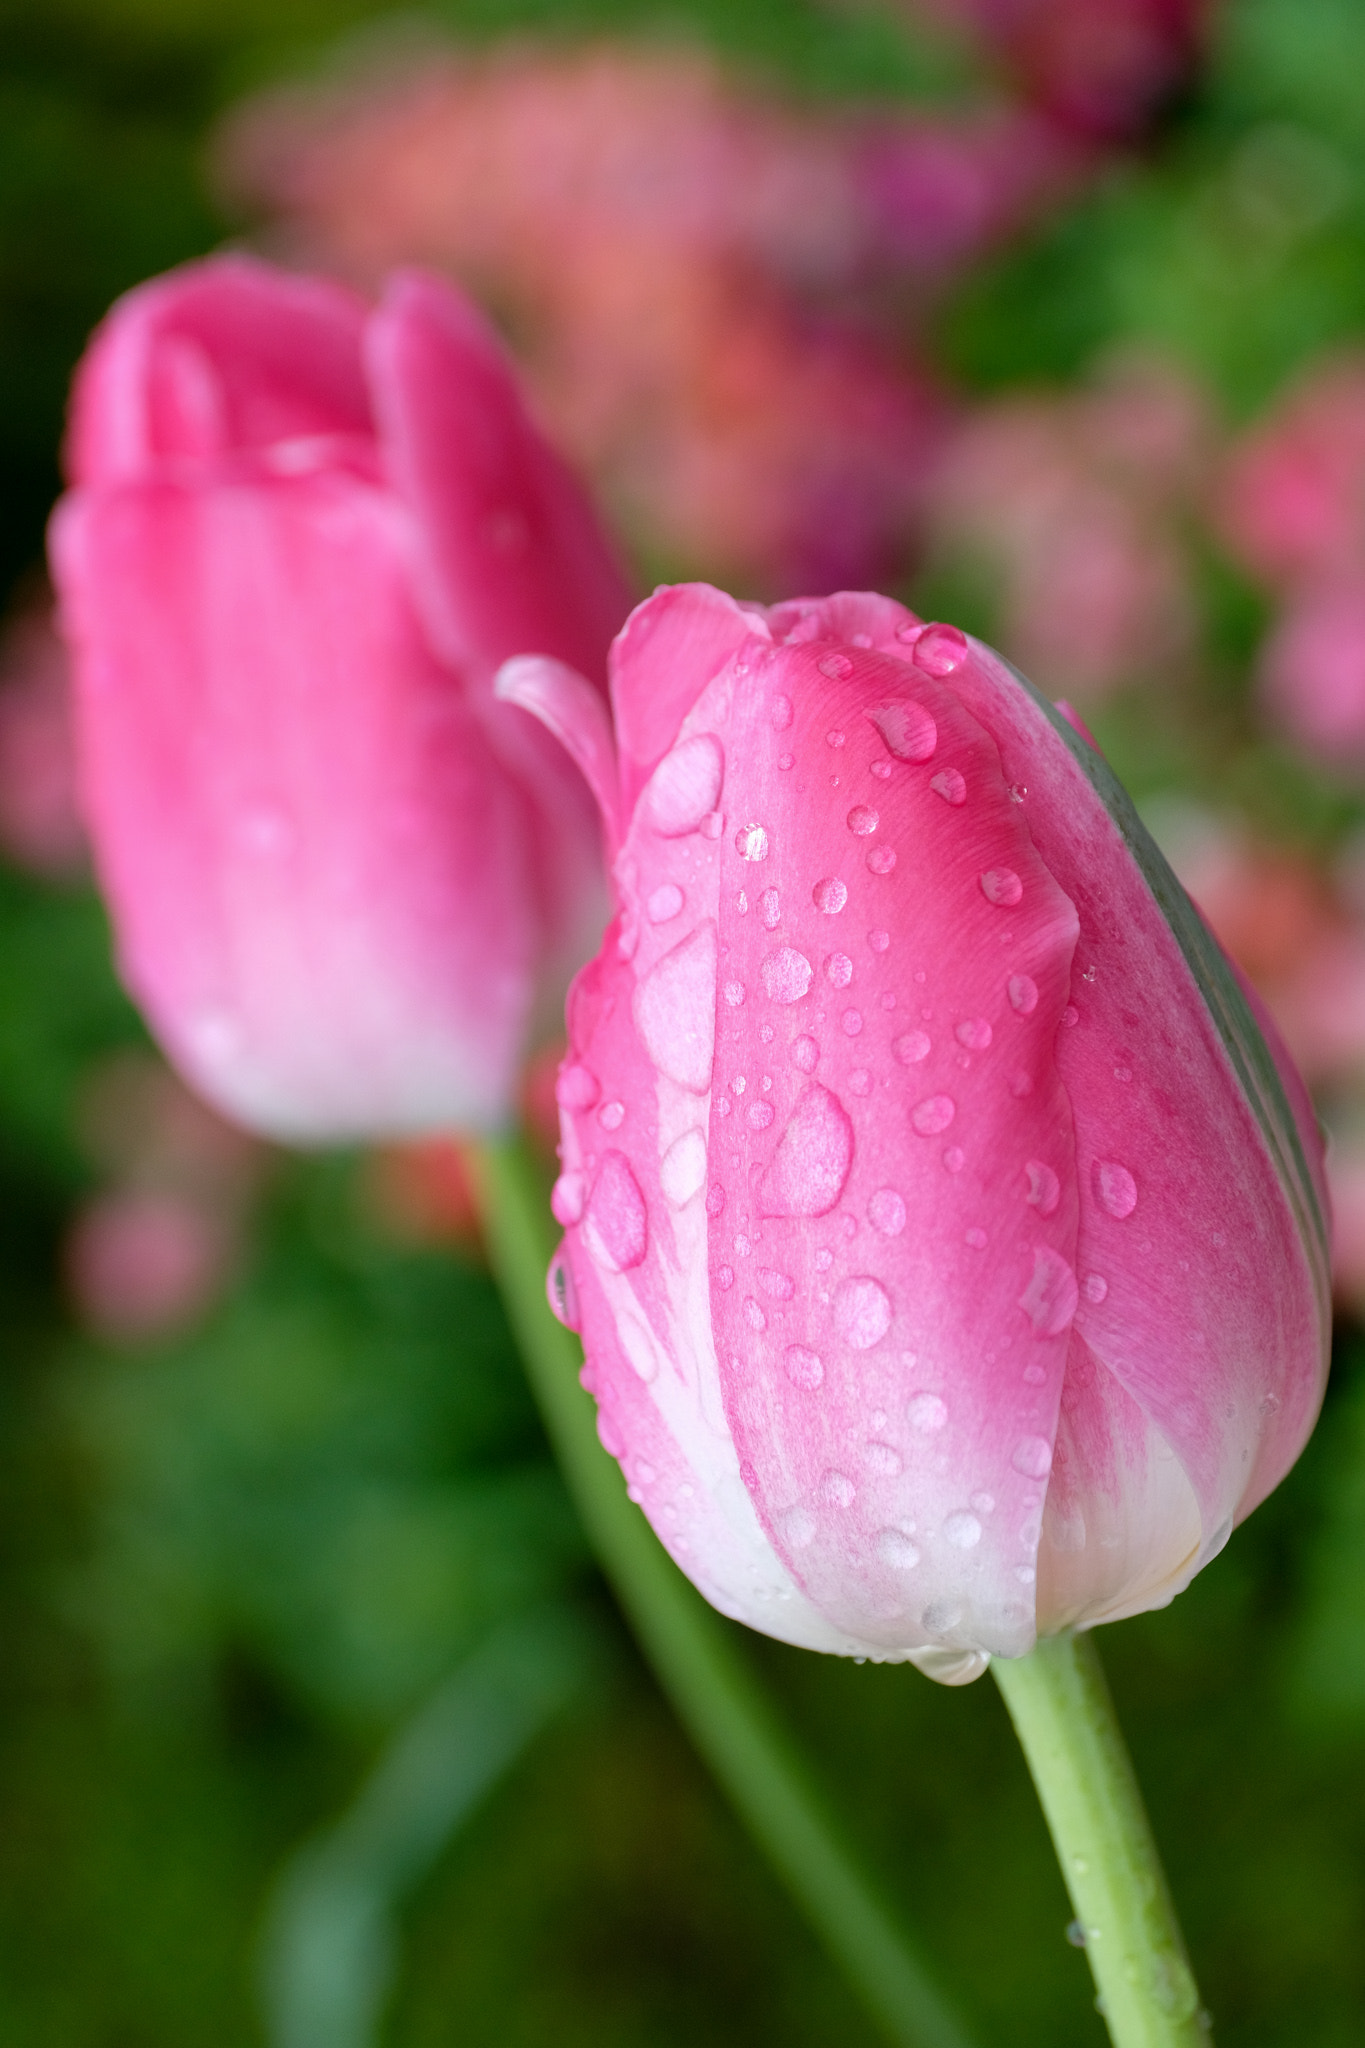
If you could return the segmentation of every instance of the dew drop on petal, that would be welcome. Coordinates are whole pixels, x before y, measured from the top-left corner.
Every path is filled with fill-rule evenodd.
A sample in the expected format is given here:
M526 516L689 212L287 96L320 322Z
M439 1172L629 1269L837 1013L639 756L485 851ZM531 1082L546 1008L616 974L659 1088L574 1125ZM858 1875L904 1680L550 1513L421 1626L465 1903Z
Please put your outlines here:
M726 1205L726 1192L722 1184L717 1182L712 1184L708 1190L706 1202L706 1210L708 1215L714 1217L719 1216L723 1212Z
M874 929L867 934L869 948L876 954L884 954L890 947L890 933L883 929Z
M924 1434L934 1434L947 1424L948 1414L946 1405L940 1397L930 1392L918 1392L908 1400L906 1412L908 1421L913 1428Z
M758 1334L767 1328L767 1318L763 1309L753 1296L744 1298L743 1311L748 1326Z
M598 1110L597 1119L600 1126L607 1131L614 1131L620 1127L625 1117L625 1105L618 1100L612 1100L602 1105Z
M587 1187L586 1176L577 1170L560 1174L551 1192L551 1209L555 1219L567 1228L580 1221L586 1203Z
M933 1136L945 1131L954 1121L956 1106L953 1098L941 1093L924 1099L914 1107L910 1119L913 1129L922 1136Z
M972 1227L965 1232L965 1241L969 1247L979 1250L986 1248L988 1240L986 1232L978 1227Z
M903 1462L899 1453L892 1445L878 1441L871 1441L864 1447L863 1462L868 1471L879 1477L892 1478L899 1476L903 1468Z
M1079 1301L1079 1293L1074 1273L1065 1260L1050 1247L1036 1247L1033 1253L1033 1272L1018 1304L1028 1316L1037 1337L1047 1338L1059 1335L1072 1323Z
M1019 1015L1030 1015L1036 1009L1039 997L1038 989L1034 980L1026 974L1018 974L1010 978L1007 984L1007 995L1011 1006Z
M958 770L950 768L936 773L931 779L929 787L951 806L958 807L965 803L967 791L965 779Z
M841 1019L841 1026L846 1036L853 1037L860 1035L863 1028L863 1019L861 1013L855 1008L850 1008L843 1013Z
M960 1044L971 1051L984 1051L991 1045L993 1036L992 1026L987 1019L979 1017L960 1021L955 1028L955 1036Z
M782 1536L789 1548L795 1552L809 1547L817 1533L818 1525L814 1516L805 1508L797 1507L785 1512L778 1525Z
M731 1007L738 1007L742 1005L745 999L746 991L743 983L737 980L730 980L725 983L723 991L725 1002Z
M960 1147L954 1146L944 1151L943 1158L943 1164L950 1173L959 1173L965 1165L965 1154Z
M898 1036L893 1042L893 1052L900 1063L907 1066L921 1063L931 1051L931 1040L926 1032L916 1029Z
M847 901L848 893L847 887L843 881L834 877L824 877L815 884L812 893L812 899L816 908L824 914L833 915L842 911Z
M1112 1161L1096 1161L1093 1170L1093 1181L1097 1199L1108 1214L1119 1220L1125 1219L1133 1213L1138 1199L1137 1185L1132 1173L1120 1163Z
M718 1285L722 1291L727 1292L733 1287L735 1277L734 1270L729 1264L722 1264L717 1270L716 1278Z
M991 904L1005 907L1015 905L1022 899L1023 884L1015 872L1007 868L993 868L980 873L979 882L982 893Z
M960 629L949 624L932 623L927 625L914 643L911 657L916 666L935 678L947 677L961 667L967 656L967 641Z
M546 1291L548 1303L557 1320L566 1328L577 1331L580 1326L579 1306L571 1269L561 1247L552 1258L547 1272Z
M824 964L824 971L827 979L835 988L844 988L851 982L853 971L853 964L848 955L836 952L828 956Z
M660 1182L664 1195L673 1207L682 1208L699 1193L705 1181L707 1166L707 1148L705 1138L700 1128L693 1128L685 1132L670 1145L660 1163ZM715 1189L721 1195L720 1208L724 1203L723 1189Z
M789 1381L802 1391L814 1391L822 1385L824 1377L823 1362L817 1353L802 1345L792 1344L787 1347L783 1355L784 1370Z
M765 928L769 930L775 929L780 922L781 916L779 892L774 888L768 888L763 891L759 899L760 914Z
M664 956L634 989L633 1012L637 1030L654 1065L670 1079L699 1094L709 1087L714 1057L717 938L714 923L706 922Z
M834 1324L841 1337L854 1350L870 1349L882 1340L890 1326L892 1315L890 1298L880 1282L868 1274L847 1277L835 1290L833 1305Z
M848 656L838 651L834 651L819 658L816 665L820 673L833 680L840 680L852 673L853 664Z
M900 759L920 764L933 756L937 742L937 726L932 716L917 703L909 699L897 699L870 709L867 715L892 755Z
M681 912L684 904L684 893L676 883L666 882L655 888L647 899L646 910L650 922L655 925L669 922Z
M801 1072L808 1074L813 1072L819 1060L819 1049L816 1039L807 1035L803 1035L795 1040L791 1048L791 1055L793 1062Z
M982 1534L982 1526L977 1516L966 1510L960 1510L949 1513L942 1525L942 1532L946 1541L954 1547L963 1550L973 1549L979 1542Z
M877 1555L883 1563L894 1569L905 1570L913 1569L920 1562L920 1553L911 1539L899 1529L887 1528L879 1532L875 1540Z
M776 1269L768 1268L759 1268L757 1274L757 1282L761 1290L773 1300L789 1300L794 1296L795 1284L790 1276Z
M876 831L879 823L879 812L874 808L861 804L853 807L848 813L847 824L850 831L856 836L864 837L869 836Z
M896 1190L884 1187L874 1193L868 1204L868 1217L874 1228L885 1236L892 1237L900 1234L906 1226L907 1212L904 1200Z
M759 823L750 823L740 828L735 837L734 844L743 859L750 862L760 862L768 857L769 839L765 828Z
M793 707L791 699L787 695L779 694L773 698L770 708L770 719L773 728L778 731L786 730L793 722Z
M641 798L641 815L646 823L662 837L680 837L695 831L716 807L724 781L724 754L719 740L712 734L700 734L681 742L662 759L649 779Z
M880 846L871 848L866 857L866 865L869 871L878 875L885 875L890 873L897 864L897 855L895 850L887 846Z
M795 1106L759 1188L760 1213L766 1217L813 1216L827 1214L838 1202L851 1167L853 1155L853 1128L847 1113L832 1092L813 1083Z
M848 1091L860 1098L866 1098L871 1092L872 1078L868 1068L858 1068L851 1071L848 1076Z
M1043 1216L1051 1216L1057 1210L1060 1200L1060 1184L1058 1176L1052 1168L1043 1162L1030 1160L1024 1168L1027 1184L1025 1201Z
M629 1163L621 1152L612 1150L606 1153L590 1193L582 1226L583 1240L594 1260L611 1273L629 1270L643 1261L647 1247L647 1214L644 1199Z
M805 996L810 987L814 971L808 958L793 947L782 947L765 958L761 965L760 972L766 994L773 1002L790 1005Z
M826 1472L819 1483L818 1496L825 1505L841 1509L850 1507L856 1497L856 1490L850 1478L841 1472L832 1470Z
M1013 1468L1028 1479L1041 1480L1048 1476L1052 1465L1052 1449L1047 1439L1036 1435L1029 1435L1021 1438L1014 1449L1011 1460Z
M766 1130L774 1121L775 1113L771 1104L763 1099L750 1103L746 1112L746 1120L750 1128L756 1131Z
M599 1096L599 1083L590 1070L581 1064L571 1064L561 1068L556 1081L555 1092L557 1103L571 1111L582 1111L592 1106Z
M1108 1293L1108 1281L1099 1273L1091 1273L1086 1277L1083 1290L1087 1300L1095 1304L1103 1303Z

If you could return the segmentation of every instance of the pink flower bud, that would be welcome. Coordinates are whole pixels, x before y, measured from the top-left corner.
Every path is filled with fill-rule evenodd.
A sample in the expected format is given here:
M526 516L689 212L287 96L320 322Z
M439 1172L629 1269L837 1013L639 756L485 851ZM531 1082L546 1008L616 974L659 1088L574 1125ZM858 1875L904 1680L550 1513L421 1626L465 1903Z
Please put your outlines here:
M245 1124L307 1141L495 1121L505 1111L536 990L581 951L597 907L597 826L580 780L547 735L491 694L497 664L522 648L560 657L596 676L628 598L582 492L527 418L501 348L474 309L448 286L416 273L395 278L376 312L340 288L233 256L196 264L130 293L99 330L77 378L68 447L73 487L55 517L51 553L74 665L84 806L127 980L172 1058L206 1095Z
M990 650L872 595L757 609L697 586L662 591L635 612L614 646L617 778L595 696L543 672L540 695L594 774L615 836L618 917L571 995L556 1213L567 1226L551 1296L582 1328L602 1437L679 1565L723 1612L805 1647L912 1662L955 1681L1051 1632L1165 1604L1284 1473L1304 1442L1321 1398L1328 1334L1325 1204L1318 1137L1302 1087L1096 751ZM536 693L522 664L502 685L528 703Z

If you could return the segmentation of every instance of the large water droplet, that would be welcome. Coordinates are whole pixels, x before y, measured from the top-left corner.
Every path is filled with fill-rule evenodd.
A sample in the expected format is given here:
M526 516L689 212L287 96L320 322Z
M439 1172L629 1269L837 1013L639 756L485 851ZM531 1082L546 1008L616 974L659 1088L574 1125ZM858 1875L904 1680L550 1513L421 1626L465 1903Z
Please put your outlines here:
M1010 978L1007 985L1007 995L1012 1008L1021 1015L1030 1015L1038 1005L1039 993L1035 980L1025 974L1018 974Z
M876 809L860 803L850 810L847 817L848 828L855 836L866 837L876 832L879 822L879 814Z
M930 787L951 806L958 807L965 803L967 791L965 779L959 771L949 767L937 773L931 778Z
M848 891L844 881L834 877L825 877L816 883L812 892L812 899L816 908L826 915L834 915L842 911L847 901Z
M1093 1170L1093 1183L1099 1204L1112 1216L1121 1221L1131 1215L1137 1204L1138 1194L1136 1182L1131 1172L1120 1163L1112 1161L1096 1161Z
M759 862L767 858L769 850L769 837L764 827L757 823L750 823L740 828L735 837L735 848L746 861Z
M966 660L968 648L966 638L959 628L945 623L929 623L913 644L911 659L915 665L933 677L942 678L955 672Z
M887 1528L879 1532L875 1539L875 1548L881 1561L894 1569L905 1570L913 1569L920 1562L920 1552L910 1538L899 1529Z
M647 899L646 910L650 922L655 925L669 922L681 912L684 904L684 893L676 883L666 882L655 888Z
M583 1241L596 1262L610 1272L623 1272L643 1262L647 1247L647 1214L644 1199L629 1163L622 1153L613 1150L606 1153L593 1186L582 1226Z
M599 1094L599 1084L595 1075L585 1066L576 1063L562 1066L556 1079L555 1090L556 1099L560 1106L573 1112L580 1112L592 1106Z
M835 952L828 956L824 963L824 971L827 979L835 988L844 988L850 984L853 973L853 963L845 953Z
M645 822L662 837L681 837L696 830L717 805L724 779L724 754L720 741L712 734L699 734L679 743L656 767L641 797L641 813Z
M893 1052L900 1063L907 1066L919 1064L926 1058L931 1050L931 1041L927 1033L918 1029L899 1035L893 1042Z
M791 1004L805 996L810 986L814 971L808 958L792 947L782 947L762 961L760 972L766 993L771 1000L780 1004Z
M872 1276L858 1275L846 1278L835 1290L833 1305L834 1324L841 1337L854 1350L870 1349L882 1340L890 1327L892 1312L890 1299L884 1287Z
M1045 1216L1051 1216L1057 1210L1060 1200L1060 1181L1054 1170L1044 1162L1032 1160L1026 1163L1025 1174L1027 1182L1026 1202Z
M1020 1439L1013 1452L1011 1462L1015 1470L1030 1479L1041 1480L1048 1476L1052 1465L1052 1449L1047 1439L1031 1434Z
M823 1362L817 1353L801 1345L793 1344L787 1347L783 1356L784 1369L791 1384L804 1391L814 1391L822 1385L824 1377Z
M882 1234L889 1237L899 1235L906 1226L907 1212L904 1200L896 1190L884 1187L874 1193L868 1204L868 1217L873 1226Z
M982 1525L976 1515L966 1510L958 1510L949 1514L943 1522L942 1532L947 1542L954 1547L963 1550L973 1549L979 1542L982 1534Z
M960 1021L955 1028L955 1035L959 1043L970 1051L984 1051L991 1045L993 1036L992 1026L987 1019L979 1017Z
M836 1470L826 1471L819 1484L818 1496L825 1505L844 1510L851 1506L856 1497L856 1489L851 1479L845 1474Z
M796 1106L759 1187L760 1214L768 1217L825 1215L834 1207L842 1192L853 1158L853 1131L851 1121L836 1096L818 1084L811 1085Z
M580 1326L580 1312L571 1269L562 1247L552 1257L547 1273L546 1288L547 1300L556 1319L566 1328L577 1332Z
M586 1177L581 1171L570 1171L560 1175L551 1191L551 1207L553 1216L566 1228L576 1224L581 1218L586 1203L587 1187Z
M715 925L708 920L668 953L634 989L633 1012L637 1030L653 1063L664 1075L693 1092L702 1093L709 1088L714 1057L717 938Z
M707 1168L707 1145L701 1129L695 1127L685 1132L671 1144L660 1162L660 1183L665 1197L674 1207L681 1208L694 1198L704 1185ZM720 1208L724 1203L723 1190L717 1190L721 1195Z
M948 1421L948 1411L945 1403L938 1395L925 1391L912 1395L907 1404L907 1419L913 1428L924 1434L932 1434L942 1429Z
M1023 886L1019 877L1014 871L1007 868L994 868L982 872L979 878L981 891L988 901L997 906L1013 906L1022 899Z
M937 742L937 727L933 718L922 706L910 699L898 699L873 708L866 713L891 753L896 758L916 763L926 762L933 755Z
M920 1101L912 1111L910 1120L913 1128L919 1135L932 1136L945 1131L954 1121L957 1108L952 1097L942 1094L938 1094Z
M840 680L852 673L853 664L849 657L837 651L818 658L816 666L820 673L833 680Z
M1028 1316L1036 1335L1045 1338L1060 1335L1072 1322L1080 1300L1074 1272L1064 1259L1050 1247L1035 1247L1033 1255L1034 1263L1031 1277L1018 1303Z
M793 1297L795 1290L794 1282L790 1276L778 1270L769 1268L759 1268L757 1274L757 1282L762 1291L774 1300L788 1300Z

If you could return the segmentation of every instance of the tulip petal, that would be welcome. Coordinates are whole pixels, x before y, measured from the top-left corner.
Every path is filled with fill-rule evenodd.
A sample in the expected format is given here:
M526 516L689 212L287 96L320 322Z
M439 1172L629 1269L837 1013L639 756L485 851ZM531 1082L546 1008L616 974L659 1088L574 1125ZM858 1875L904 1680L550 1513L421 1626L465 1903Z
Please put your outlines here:
M538 719L563 746L582 773L599 807L609 846L614 847L619 836L616 753L614 740L602 695L586 679L565 664L543 655L524 655L503 663L494 680L494 693L500 701L515 704Z
M622 805L627 816L646 781L676 740L682 721L710 680L751 636L769 637L765 622L724 594L706 585L683 585L663 588L633 611L612 649L612 701L621 761Z

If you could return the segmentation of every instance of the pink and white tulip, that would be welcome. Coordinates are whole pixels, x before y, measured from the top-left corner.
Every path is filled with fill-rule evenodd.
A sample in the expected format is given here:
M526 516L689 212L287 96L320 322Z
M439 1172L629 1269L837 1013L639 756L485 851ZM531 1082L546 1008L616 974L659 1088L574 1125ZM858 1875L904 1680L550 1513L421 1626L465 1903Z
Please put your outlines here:
M251 1127L300 1141L495 1123L506 1111L532 1007L600 930L599 829L577 773L547 737L493 698L492 675L507 656L531 647L601 679L608 642L627 610L626 588L580 488L528 418L504 352L480 315L452 288L415 272L394 279L377 311L341 288L233 255L190 266L128 294L99 329L77 377L68 447L73 487L54 518L51 555L76 677L76 717L84 807L128 985L179 1068L215 1104Z
M590 686L545 662L510 663L498 685L565 736L598 794L614 848L618 917L571 994L556 1215L567 1228L551 1295L582 1332L602 1438L676 1561L720 1610L807 1648L915 1663L956 1682L1047 1634L1165 1604L1292 1464L1316 1416L1327 1362L1328 1282L1320 1144L1303 1088L1095 750L990 650L872 595L759 609L698 585L659 592L633 614L612 652L615 737Z

